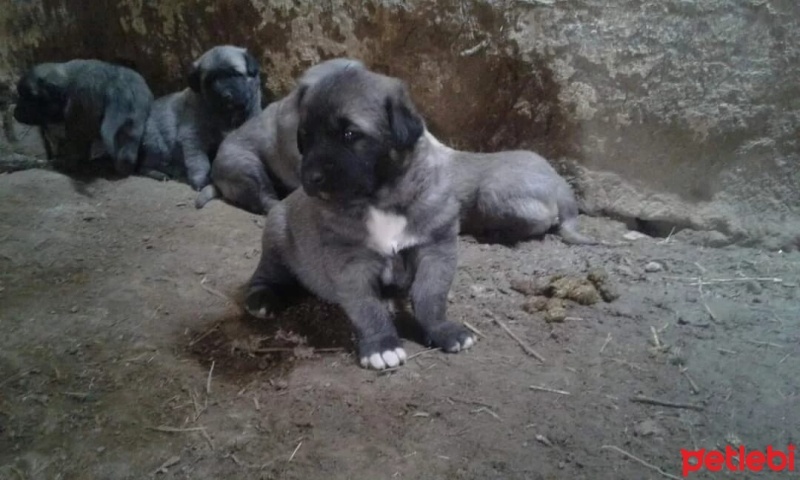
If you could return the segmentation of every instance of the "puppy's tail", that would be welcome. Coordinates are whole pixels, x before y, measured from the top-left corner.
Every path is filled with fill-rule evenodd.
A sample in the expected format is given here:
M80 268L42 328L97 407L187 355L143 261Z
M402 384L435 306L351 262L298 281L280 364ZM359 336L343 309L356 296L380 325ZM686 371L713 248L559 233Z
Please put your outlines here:
M598 245L598 241L579 232L577 228L577 216L566 220L559 225L559 234L563 241L568 244L579 245Z
M211 200L220 196L219 192L213 184L209 184L202 189L198 194L195 200L195 205L196 209L201 209Z
M608 247L617 247L627 245L629 244L625 242L611 242L594 239L579 232L577 228L577 217L573 217L560 224L558 232L561 238L565 243L575 245L600 245Z

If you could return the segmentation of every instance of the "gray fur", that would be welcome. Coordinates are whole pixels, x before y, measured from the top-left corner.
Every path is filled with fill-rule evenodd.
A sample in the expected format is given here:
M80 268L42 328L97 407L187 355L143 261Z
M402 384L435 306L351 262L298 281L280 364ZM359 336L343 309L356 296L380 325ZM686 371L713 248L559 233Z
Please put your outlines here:
M261 108L260 69L254 57L244 48L228 45L214 47L206 52L193 63L188 79L190 86L182 91L166 95L156 100L147 124L141 151L141 173L156 178L173 178L187 181L194 189L199 190L208 185L211 162L221 142L227 134L258 114ZM224 84L213 81L225 73Z
M202 208L209 200L220 196L235 205L253 213L262 214L267 212L283 197L300 186L300 166L301 156L297 148L298 94L300 89L310 86L328 74L344 68L365 68L360 61L344 58L337 58L321 62L311 67L301 76L296 87L286 96L270 105L259 115L251 119L226 137L220 146L211 168L211 184L205 187L197 196L195 207Z
M426 342L451 353L470 347L475 339L465 327L446 319L447 297L457 267L458 206L449 177L450 159L435 139L424 131L424 122L412 104L403 82L362 69L345 69L328 75L301 93L299 129L302 155L301 186L269 211L265 222L261 260L249 283L246 306L250 313L261 318L278 309L288 290L299 284L319 297L342 306L354 328L358 342L358 355L362 366L379 369L396 366L405 360L384 287L401 287L409 297ZM407 223L398 235L390 235L392 222L376 221L375 211L402 216ZM358 136L327 132L324 125L338 125L347 122L347 131L358 131ZM329 180L321 168L334 172Z
M457 196L461 205L461 233L469 234L481 239L506 243L514 243L543 235L552 229L557 229L561 237L568 244L597 244L598 242L578 232L577 227L578 205L570 186L543 157L529 151L516 150L496 153L482 153L454 152L453 173Z
M18 99L14 114L18 122L39 126L51 143L58 137L57 143L65 147L56 152L48 151L48 156L68 156L70 160L89 158L93 143L99 139L103 149L112 159L117 172L127 175L135 169L142 137L153 100L153 95L142 76L130 68L92 59L77 59L61 63L43 63L35 66L23 75L17 85ZM53 136L49 133L62 127L65 133Z

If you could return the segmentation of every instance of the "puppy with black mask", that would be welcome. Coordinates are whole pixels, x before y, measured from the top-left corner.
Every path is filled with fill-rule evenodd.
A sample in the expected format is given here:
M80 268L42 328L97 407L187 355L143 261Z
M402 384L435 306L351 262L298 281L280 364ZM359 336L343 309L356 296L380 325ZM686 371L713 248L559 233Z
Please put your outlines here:
M247 121L224 139L212 163L211 172L211 183L199 193L195 202L196 208L201 208L210 200L220 196L230 203L253 213L264 214L289 193L300 187L300 166L301 156L297 146L298 104L298 94L301 88L309 87L328 74L344 68L363 68L361 61L345 58L336 58L321 62L307 69L300 77L295 88L283 98L270 104L257 116Z
M271 209L265 220L261 260L249 283L245 306L252 315L263 318L281 308L286 293L299 286L343 308L356 332L359 363L366 368L381 369L395 367L405 362L406 355L398 336L384 286L404 287L427 343L451 353L472 347L475 339L463 325L446 320L447 298L457 266L458 205L450 180L450 160L437 140L427 133L424 122L412 103L404 82L360 68L346 68L328 75L298 93L299 121L297 140L301 158L301 187Z
M102 151L112 159L116 172L123 175L131 174L136 168L139 149L148 116L153 102L153 95L145 80L138 72L124 66L94 59L76 59L61 63L41 63L28 70L17 83L17 95L14 117L20 123L38 126L42 134L48 158L68 169L74 169L78 162L91 159L93 150Z
M212 159L225 136L261 111L261 84L259 63L245 48L229 45L221 45L208 50L195 61L188 76L189 88L159 98L154 102L142 143L140 173L158 179L171 178L185 180L195 189L199 190L208 185Z

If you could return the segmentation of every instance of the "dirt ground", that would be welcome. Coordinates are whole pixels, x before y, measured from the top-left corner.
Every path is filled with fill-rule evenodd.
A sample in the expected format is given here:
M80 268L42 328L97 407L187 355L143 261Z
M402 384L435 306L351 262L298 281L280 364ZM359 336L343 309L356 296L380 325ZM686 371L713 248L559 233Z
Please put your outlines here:
M509 247L482 245L465 236L460 243L460 266L451 296L450 316L481 331L479 343L468 352L453 355L426 350L395 371L380 373L359 368L353 358L349 327L338 309L309 299L271 323L247 319L237 307L240 291L259 259L260 219L217 201L198 211L188 186L136 178L80 183L48 170L30 170L0 176L0 479L258 478L313 479L648 479L681 477L681 449L716 448L742 443L749 449L786 448L800 430L797 372L800 365L800 254L737 248L709 249L672 239L642 238L622 247L565 246L554 236ZM548 324L543 313L525 308L524 284L562 274L581 276L603 268L620 298L587 306L566 301L567 320ZM620 241L627 231L619 222L582 217L582 230L608 241ZM637 395L683 404L682 408L633 402ZM501 323L546 360L540 362L504 331ZM405 341L410 355L426 349L411 340ZM712 478L752 478L722 471ZM621 450L651 464L650 468L624 455ZM712 473L696 473L689 478L711 478Z

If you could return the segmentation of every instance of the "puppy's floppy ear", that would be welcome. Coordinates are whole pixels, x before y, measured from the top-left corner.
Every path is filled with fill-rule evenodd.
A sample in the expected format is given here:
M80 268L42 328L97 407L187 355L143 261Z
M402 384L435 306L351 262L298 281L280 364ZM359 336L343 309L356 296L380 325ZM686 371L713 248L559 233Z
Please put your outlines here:
M187 76L187 80L190 88L197 93L201 93L201 76L199 63L195 62L192 65Z
M260 74L260 65L257 59L246 49L243 54L244 54L246 66L246 72L249 77L254 77Z
M301 84L301 85L297 87L296 102L296 108L299 110L303 100L309 88L309 85L305 84Z
M40 88L40 95L43 94L47 101L53 104L60 105L66 105L67 99L67 94L65 89L53 84L42 84Z
M391 136L394 149L398 151L403 151L412 148L423 133L424 129L424 122L411 100L406 84L402 80L396 79L393 86L392 91L386 98L385 103Z

